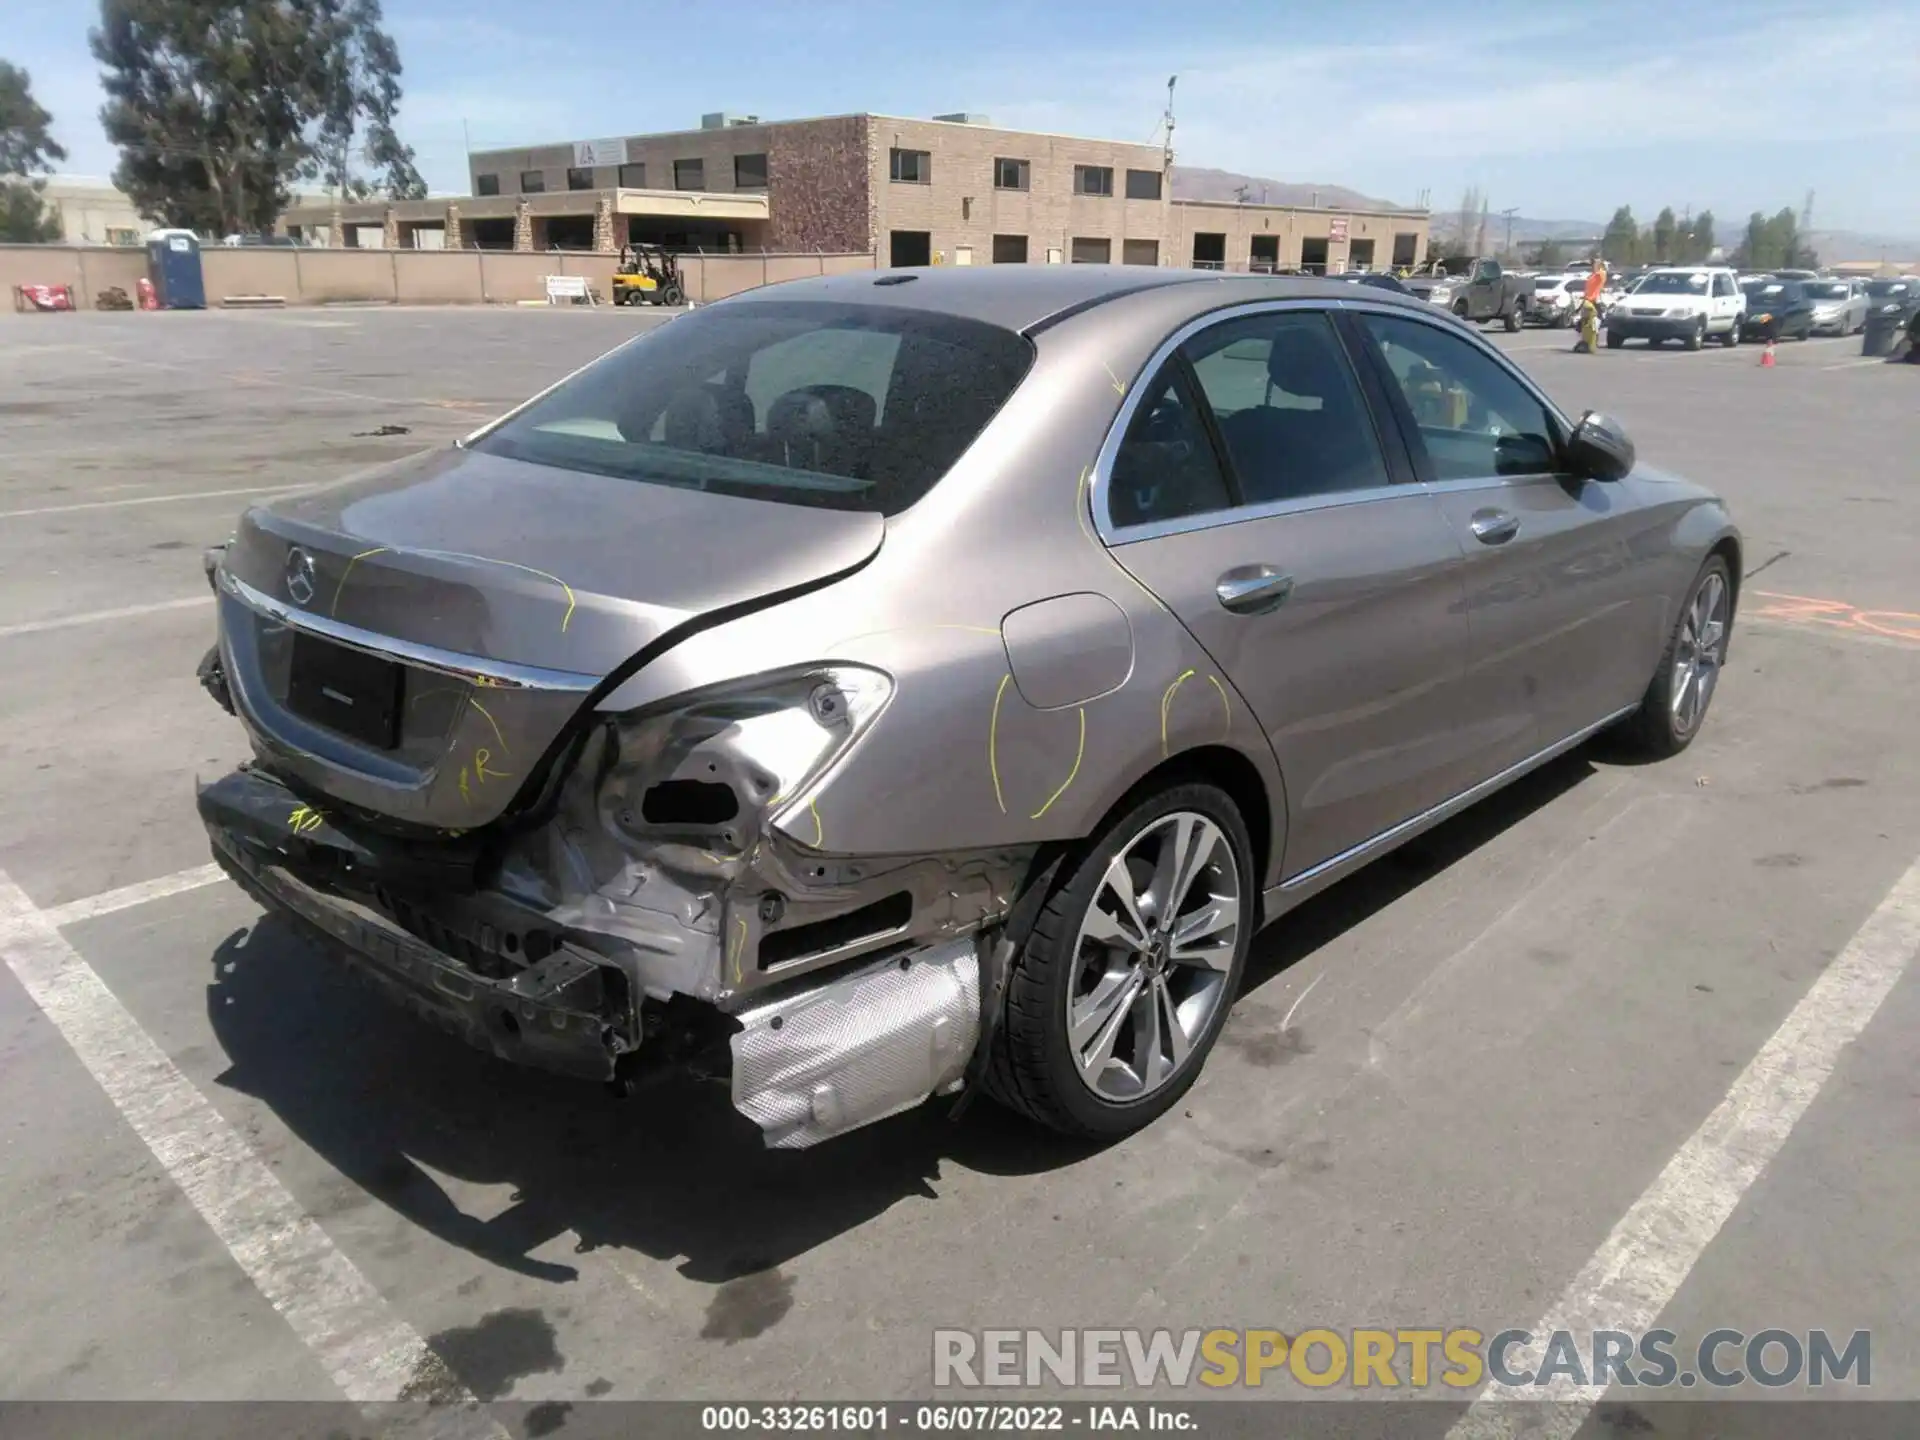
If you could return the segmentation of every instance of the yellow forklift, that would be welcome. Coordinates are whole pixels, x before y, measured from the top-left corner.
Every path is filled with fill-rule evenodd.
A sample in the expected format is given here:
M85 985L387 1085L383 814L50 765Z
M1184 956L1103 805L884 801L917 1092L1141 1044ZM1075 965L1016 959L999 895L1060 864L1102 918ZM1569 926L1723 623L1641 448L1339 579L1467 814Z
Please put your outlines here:
M676 306L684 302L684 291L676 256L658 245L630 244L622 248L618 265L612 280L612 295L615 306L648 304Z

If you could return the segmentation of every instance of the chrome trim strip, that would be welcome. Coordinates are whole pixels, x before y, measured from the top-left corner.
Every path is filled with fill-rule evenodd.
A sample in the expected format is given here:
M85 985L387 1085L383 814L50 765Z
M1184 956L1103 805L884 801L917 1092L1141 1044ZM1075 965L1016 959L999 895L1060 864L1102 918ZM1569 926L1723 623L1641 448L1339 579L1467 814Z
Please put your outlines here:
M1413 831L1463 810L1526 772L1570 750L1608 726L1639 709L1637 703L1622 708L1466 790L1297 875L1283 880L1278 888L1283 893L1307 885L1331 871L1360 862Z
M600 682L600 677L469 656L390 636L377 634L330 618L298 610L251 587L223 567L217 574L221 590L251 610L286 627L313 633L353 649L382 656L456 678L508 688L575 693L590 693Z
M1107 539L1110 545L1116 548L1133 543L1192 531L1224 527L1262 519L1402 498L1421 492L1425 487L1414 483L1379 486L1268 502L1259 505L1238 507L1116 529Z

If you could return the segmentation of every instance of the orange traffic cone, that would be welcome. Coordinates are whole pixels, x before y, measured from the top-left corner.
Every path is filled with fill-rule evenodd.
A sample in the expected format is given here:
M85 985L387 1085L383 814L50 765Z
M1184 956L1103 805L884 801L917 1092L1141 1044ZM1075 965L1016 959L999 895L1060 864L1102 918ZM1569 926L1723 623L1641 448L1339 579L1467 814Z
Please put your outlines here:
M1770 338L1767 342L1760 363L1763 368L1771 368L1776 365L1775 350L1775 342Z

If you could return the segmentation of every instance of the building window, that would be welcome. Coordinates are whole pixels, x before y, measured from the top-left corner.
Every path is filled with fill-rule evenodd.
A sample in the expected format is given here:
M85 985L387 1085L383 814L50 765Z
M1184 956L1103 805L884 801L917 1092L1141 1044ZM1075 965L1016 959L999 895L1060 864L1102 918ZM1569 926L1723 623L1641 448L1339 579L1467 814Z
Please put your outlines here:
M1027 191L1030 187L1030 162L1023 159L998 157L994 162L994 187L1000 190Z
M674 189L684 191L702 191L706 188L704 176L704 160L697 159L681 159L673 161Z
M992 263L997 264L1025 264L1028 260L1028 236L1022 235L995 234L992 240Z
M1397 268L1413 266L1417 260L1419 237L1417 233L1398 232L1393 238L1392 265Z
M1109 197L1113 194L1113 171L1111 167L1075 165L1074 170L1074 194Z
M110 227L106 231L106 244L116 246L130 246L140 244L139 232L135 229L117 228Z
M763 189L768 188L768 155L764 153L740 155L734 157L734 178L735 188L740 190Z
M626 163L620 165L618 171L618 185L623 188L632 188L639 189L646 188L646 167L644 163Z
M1128 239L1123 241L1122 258L1123 263L1129 265L1157 266L1159 262L1159 241L1150 239Z
M895 182L928 184L931 179L931 157L929 152L896 148L891 148L890 153L890 179Z
M475 195L480 196L497 196L500 192L499 176L495 173L483 173L475 176Z
M1226 238L1225 233L1209 232L1198 232L1192 236L1192 267L1198 269L1224 269Z
M1156 201L1162 196L1162 177L1159 171L1130 169L1126 173L1126 199Z
M1074 237L1071 241L1071 263L1108 264L1111 260L1111 240L1104 237Z
M588 167L569 167L567 171L567 188L571 191L591 190L594 186L592 169Z
M540 170L528 170L520 172L519 181L520 193L526 194L545 193L545 181L544 172Z

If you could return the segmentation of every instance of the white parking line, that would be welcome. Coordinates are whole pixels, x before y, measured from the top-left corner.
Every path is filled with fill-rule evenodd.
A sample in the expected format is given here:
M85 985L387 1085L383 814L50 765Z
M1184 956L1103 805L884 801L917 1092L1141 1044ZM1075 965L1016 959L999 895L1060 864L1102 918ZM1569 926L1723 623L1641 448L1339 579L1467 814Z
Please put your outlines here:
M198 596L91 612L83 612L57 618L0 626L0 639L96 623L136 618L145 615L208 605L215 598L209 591Z
M478 1404L442 1361L295 1200L276 1175L148 1035L42 911L0 871L0 950L12 972L261 1293L315 1355L347 1399L370 1406L427 1396L465 1406ZM499 1433L483 1416L463 1411L454 1417Z
M210 863L170 875L136 883L46 909L41 912L43 919L57 927L63 927L220 882L227 877L218 864Z
M1630 1209L1549 1311L1532 1326L1535 1344L1508 1352L1513 1371L1538 1370L1547 1339L1554 1331L1571 1331L1582 1353L1589 1353L1594 1330L1642 1331L1652 1326L1751 1185L1772 1161L1834 1070L1841 1051L1863 1031L1920 947L1920 864L1917 859L1773 1034L1717 1106ZM1448 1434L1448 1440L1570 1439L1605 1392L1605 1386L1578 1386L1557 1377L1541 1387L1505 1387L1491 1381ZM1560 1402L1549 1407L1503 1403L1522 1400Z
M238 496L285 493L308 487L279 485L131 497L0 511L0 519L7 519L95 510Z

